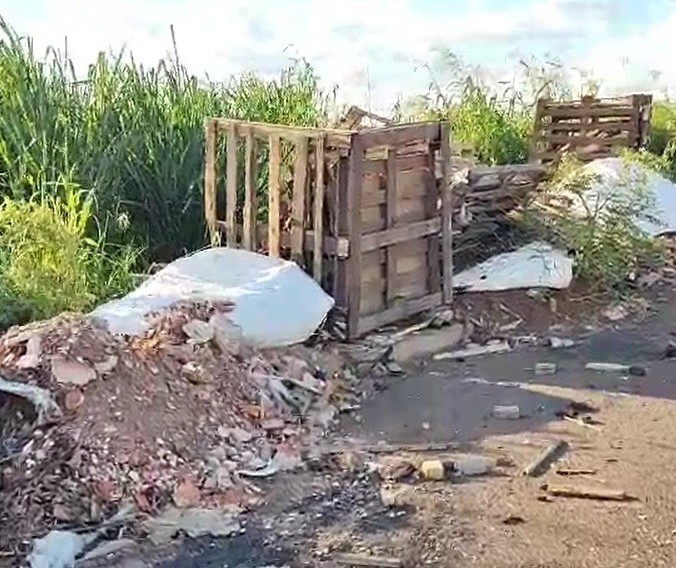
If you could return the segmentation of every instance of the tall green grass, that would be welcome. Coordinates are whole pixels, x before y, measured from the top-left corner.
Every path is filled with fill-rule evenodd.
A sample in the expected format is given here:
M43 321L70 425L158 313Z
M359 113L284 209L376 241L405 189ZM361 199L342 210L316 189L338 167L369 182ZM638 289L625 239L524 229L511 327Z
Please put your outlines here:
M108 239L122 243L132 242L143 248L146 261L166 261L205 244L202 204L203 128L205 117L214 116L313 126L325 121L327 100L310 65L293 61L277 80L267 81L249 74L221 84L200 82L176 61L162 61L156 66L147 69L122 52L116 59L102 55L89 66L87 77L77 77L71 61L51 48L43 59L37 56L29 39L18 37L6 23L2 22L0 48L0 194L24 199L40 193L56 178L92 190L97 202L94 216L108 231Z
M6 22L0 19L0 274L0 324L53 315L63 310L84 310L110 296L124 292L131 286L133 270L142 270L153 262L166 262L206 244L202 192L205 118L215 116L316 127L325 121L328 101L311 66L302 61L292 61L276 80L265 80L249 73L221 84L199 80L178 63L178 57L144 68L124 51L115 57L102 54L90 64L85 76L77 76L73 63L55 48L38 55L30 39L18 36Z

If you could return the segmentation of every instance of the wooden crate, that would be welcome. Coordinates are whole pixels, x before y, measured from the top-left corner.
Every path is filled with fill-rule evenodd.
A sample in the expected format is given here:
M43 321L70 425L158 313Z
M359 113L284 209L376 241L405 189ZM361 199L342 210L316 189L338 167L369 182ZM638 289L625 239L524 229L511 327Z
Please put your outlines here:
M646 143L648 134L652 101L651 95L636 95L618 99L598 99L591 97L586 97L576 101L562 103L544 99L538 101L531 147L531 157L534 162L546 163L558 159L565 150L575 154L584 161L611 156L616 150L625 148L639 149Z
M449 128L447 124L423 123L353 131L334 129L297 128L222 119L209 119L206 124L204 213L212 244L243 248L292 259L307 270L336 299L335 317L345 330L344 337L350 340L371 330L452 300L451 199L448 189ZM264 194L267 201L266 219L256 219L258 191L256 183L261 165L269 174ZM224 136L225 176L219 174L219 138ZM435 162L441 164L441 181L435 177Z

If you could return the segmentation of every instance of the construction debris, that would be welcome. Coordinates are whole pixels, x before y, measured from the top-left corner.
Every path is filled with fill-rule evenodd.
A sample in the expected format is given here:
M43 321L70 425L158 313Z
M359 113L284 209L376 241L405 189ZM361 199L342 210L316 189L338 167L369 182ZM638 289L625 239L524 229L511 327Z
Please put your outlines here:
M384 568L399 568L403 565L401 559L390 557L375 556L363 554L336 554L333 558L337 564L356 567L360 566Z
M564 455L568 448L567 442L560 440L550 445L528 465L524 469L522 473L525 476L536 477L541 475L550 467L552 463L559 459Z
M245 345L225 330L228 324L213 324L226 317L231 308L214 302L179 303L148 317L148 331L140 337L116 337L89 317L68 315L10 330L0 341L3 376L0 381L0 426L5 431L0 453L4 468L0 476L0 550L16 550L28 535L44 535L52 526L96 524L114 513L128 499L142 512L152 516L171 505L182 511L221 509L225 503L250 508L259 503L261 490L244 477L257 478L302 467L302 445L326 429L315 416L331 415L353 402L355 377L333 366L335 355L319 348L296 347L262 351ZM200 532L184 528L187 513L179 515L178 528L189 534Z
M492 410L492 414L494 418L504 420L517 420L521 418L521 414L520 407L516 405L507 406L495 405Z
M636 498L629 495L626 491L597 487L579 486L557 485L550 484L545 487L548 494L552 496L598 500L621 501L625 501L636 500Z

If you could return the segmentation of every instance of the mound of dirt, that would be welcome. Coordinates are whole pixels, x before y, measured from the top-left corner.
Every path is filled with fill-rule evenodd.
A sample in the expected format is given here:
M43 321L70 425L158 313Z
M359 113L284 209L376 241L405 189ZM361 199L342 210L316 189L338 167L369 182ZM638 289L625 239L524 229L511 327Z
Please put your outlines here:
M226 316L231 305L179 304L155 316L150 332L139 338L114 337L90 318L71 314L10 330L0 341L0 437L0 551L22 551L22 540L55 529L98 523L132 500L139 512L151 515L170 503L176 507L255 506L263 492L249 480L302 466L301 454L313 431L324 430L335 414L343 377L336 364L328 369L320 351L301 348L260 352L242 344ZM48 400L49 404L35 406L26 400Z

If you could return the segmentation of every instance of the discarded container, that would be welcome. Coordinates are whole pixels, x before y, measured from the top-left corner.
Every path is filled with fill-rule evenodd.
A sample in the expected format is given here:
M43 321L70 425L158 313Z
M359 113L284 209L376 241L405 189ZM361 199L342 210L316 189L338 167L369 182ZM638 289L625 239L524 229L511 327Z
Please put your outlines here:
M521 418L520 407L515 405L510 406L506 406L496 405L493 409L492 413L494 417L498 419L509 420L516 420Z
M534 368L534 375L538 376L554 375L557 371L557 365L554 363L541 362L536 364Z
M553 336L549 338L549 346L554 349L565 348L569 348L575 346L575 341L571 339L565 338L561 338Z
M585 365L585 369L602 372L608 372L627 373L634 376L645 376L646 372L645 368L635 365L630 365L614 363L596 362L590 362Z
M475 476L487 474L494 468L494 462L492 459L482 456L468 456L453 462L453 471L459 475L468 476Z

